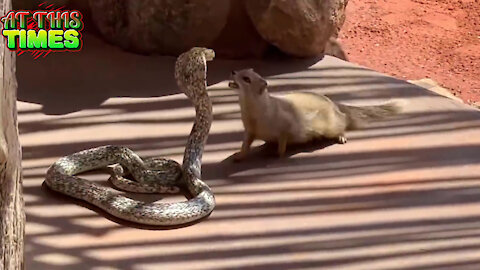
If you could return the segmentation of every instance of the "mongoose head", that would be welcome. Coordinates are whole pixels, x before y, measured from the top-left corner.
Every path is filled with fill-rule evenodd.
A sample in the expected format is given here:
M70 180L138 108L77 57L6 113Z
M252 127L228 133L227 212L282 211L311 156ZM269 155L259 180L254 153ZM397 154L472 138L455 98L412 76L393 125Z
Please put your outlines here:
M232 71L231 76L233 82L229 82L229 87L240 90L241 92L245 92L245 94L257 96L266 94L268 85L267 81L252 69L247 69Z

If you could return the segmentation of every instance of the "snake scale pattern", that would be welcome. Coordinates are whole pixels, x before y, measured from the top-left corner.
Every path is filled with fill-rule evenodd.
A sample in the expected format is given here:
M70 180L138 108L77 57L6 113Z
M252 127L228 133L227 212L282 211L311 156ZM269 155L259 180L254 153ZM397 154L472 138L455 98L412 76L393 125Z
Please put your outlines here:
M212 104L207 92L206 80L207 76L207 61L212 61L215 57L215 52L209 48L195 47L177 57L175 65L175 78L179 87L192 102L195 107L196 115L193 127L187 141L182 166L173 160L161 158L142 159L130 149L122 146L103 146L82 151L60 158L48 169L45 182L49 188L57 192L88 202L121 219L140 224L166 226L181 225L196 221L209 215L215 207L215 198L210 188L201 179L201 163L203 151L212 122ZM131 199L77 176L77 174L112 165L112 172L111 181L117 188L132 192L149 193L176 193L181 188L188 190L190 199L182 202L166 203L148 203ZM124 178L124 170L128 171L134 180Z

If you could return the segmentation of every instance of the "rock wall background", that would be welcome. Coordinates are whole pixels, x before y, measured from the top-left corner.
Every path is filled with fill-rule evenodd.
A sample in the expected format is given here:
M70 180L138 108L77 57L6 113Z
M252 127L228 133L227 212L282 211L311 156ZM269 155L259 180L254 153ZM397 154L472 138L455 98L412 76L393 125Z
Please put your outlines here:
M193 46L206 46L216 49L218 57L229 58L239 58L260 57L264 55L270 46L274 46L284 53L297 57L310 57L322 55L331 36L336 37L345 20L345 10L348 0L189 0L51 0L47 2L79 9L89 16L99 33L108 41L129 51L145 54L156 53L166 55L177 55ZM45 0L18 0L16 8L33 8Z

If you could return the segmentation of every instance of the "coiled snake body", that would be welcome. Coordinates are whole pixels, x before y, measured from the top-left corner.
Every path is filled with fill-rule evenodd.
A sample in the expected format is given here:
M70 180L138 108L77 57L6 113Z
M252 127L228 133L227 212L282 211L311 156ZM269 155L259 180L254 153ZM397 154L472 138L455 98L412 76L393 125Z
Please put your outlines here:
M45 181L49 188L64 194L90 203L121 219L137 223L151 225L179 225L192 222L209 215L215 207L215 199L211 190L201 179L201 164L203 149L207 139L212 120L212 105L207 93L206 84L207 61L214 60L215 54L213 50L205 48L195 47L179 56L175 64L175 77L179 87L195 105L196 117L185 149L182 167L173 160L158 158L143 160L130 149L120 146L104 146L78 152L61 158L48 169ZM111 179L112 183L119 188L127 191L147 193L170 193L177 192L179 187L184 186L189 192L192 198L187 201L161 204L149 203L133 200L75 175L84 172L116 164L121 166L115 165ZM134 180L129 180L122 177L124 167L132 174Z

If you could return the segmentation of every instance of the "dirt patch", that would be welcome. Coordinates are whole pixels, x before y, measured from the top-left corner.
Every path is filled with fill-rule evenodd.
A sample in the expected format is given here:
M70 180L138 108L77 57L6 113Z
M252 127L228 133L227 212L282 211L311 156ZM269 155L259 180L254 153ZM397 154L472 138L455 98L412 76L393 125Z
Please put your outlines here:
M480 0L350 0L347 9L347 19L340 36L340 40L343 44L351 61L394 76L403 79L412 79L431 78L452 91L456 95L469 103L480 101Z

